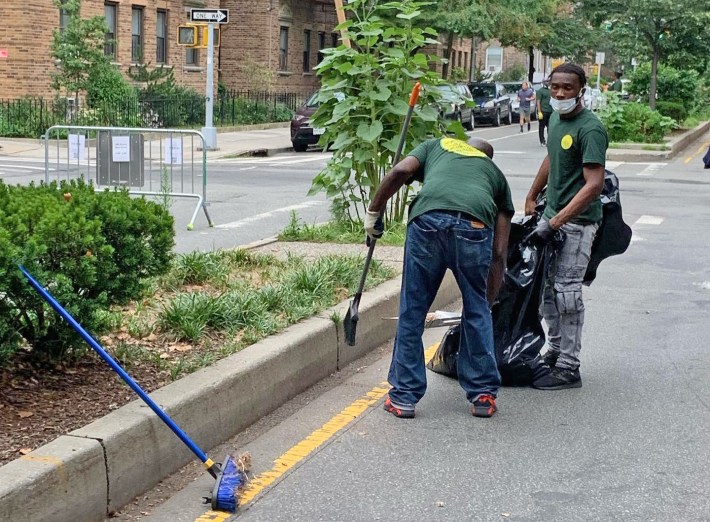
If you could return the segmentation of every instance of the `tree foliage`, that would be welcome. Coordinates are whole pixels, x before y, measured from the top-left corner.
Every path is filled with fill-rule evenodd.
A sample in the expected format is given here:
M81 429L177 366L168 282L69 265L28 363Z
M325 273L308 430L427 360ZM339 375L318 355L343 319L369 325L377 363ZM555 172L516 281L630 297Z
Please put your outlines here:
M416 81L422 82L423 90L408 132L404 154L426 139L450 131L465 139L462 125L458 122L448 123L442 120L436 103L442 93L434 88L442 79L431 67L437 58L423 53L422 49L428 45L438 45L434 28L422 27L418 20L426 3L414 0L394 2L372 2L368 0L352 0L346 6L350 17L337 29L346 29L353 45L324 50L324 59L316 69L322 85L318 98L320 107L312 118L312 126L326 129L320 143L334 149L333 157L324 170L314 178L310 194L323 191L333 200L336 217L358 221L387 171L391 168L399 139L402 123L407 112L409 95ZM402 220L408 203L409 187L405 187L391 202L387 212L387 219Z
M625 54L633 53L638 60L649 59L651 63L651 71L649 91L649 105L655 107L657 87L657 73L659 63L674 56L683 58L696 57L706 68L710 46L710 38L707 33L707 28L710 23L710 12L707 1L687 0L582 0L579 5L579 12L595 26L603 29L611 42Z
M104 53L105 34L107 27L103 16L96 16L89 19L82 19L80 15L81 0L54 0L55 7L66 12L68 19L67 27L53 30L52 56L58 63L58 71L52 74L52 87L56 90L75 97L78 103L79 93L88 89L90 76L95 68L110 65L109 59Z

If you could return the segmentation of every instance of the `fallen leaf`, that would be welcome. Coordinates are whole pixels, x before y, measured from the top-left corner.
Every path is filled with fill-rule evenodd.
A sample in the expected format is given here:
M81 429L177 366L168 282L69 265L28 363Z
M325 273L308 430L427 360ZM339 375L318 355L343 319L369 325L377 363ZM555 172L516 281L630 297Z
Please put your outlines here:
M506 512L500 514L502 515L500 516L505 517L510 517L510 513L504 513Z
M28 418L34 415L34 413L33 412L25 411L19 411L18 414L20 418Z
M444 507L444 505L445 505L443 501L437 501L436 504L437 507Z
M32 450L31 448L21 448L19 451L20 454L25 455L29 454Z

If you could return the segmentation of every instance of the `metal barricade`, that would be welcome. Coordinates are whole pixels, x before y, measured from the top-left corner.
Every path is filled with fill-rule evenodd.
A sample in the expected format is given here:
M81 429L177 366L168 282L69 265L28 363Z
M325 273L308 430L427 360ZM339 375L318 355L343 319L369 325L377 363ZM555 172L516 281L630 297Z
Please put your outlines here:
M203 210L210 227L214 226L207 209L207 160L204 136L199 131L186 130L77 126L56 125L49 128L43 137L45 144L45 182L82 178L93 183L97 188L116 187L126 187L131 194L168 198L191 198L198 200L187 229L192 231L199 209Z

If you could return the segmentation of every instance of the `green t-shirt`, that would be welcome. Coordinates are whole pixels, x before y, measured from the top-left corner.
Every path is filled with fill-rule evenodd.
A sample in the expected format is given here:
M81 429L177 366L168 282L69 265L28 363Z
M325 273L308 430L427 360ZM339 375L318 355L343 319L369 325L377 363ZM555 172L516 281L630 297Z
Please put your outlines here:
M451 138L430 139L417 147L409 154L420 161L420 171L423 171L423 186L410 206L409 221L426 212L434 210L444 210L461 211L471 214L492 229L495 225L496 216L499 211L512 214L515 212L508 183L504 175L498 168L484 153L460 140Z
M615 92L622 92L623 88L622 82L618 79L614 81L611 87L611 90Z
M596 164L605 165L605 159L608 146L608 135L601 121L589 109L585 109L572 119L561 119L556 111L550 118L547 144L550 167L547 189L547 205L543 216L547 219L551 219L566 206L585 184L583 169L583 164ZM597 197L586 209L571 221L575 224L588 224L599 223L602 219L601 201Z
M554 112L550 104L550 100L551 96L549 88L542 87L536 91L536 96L540 103L540 106L543 113L549 113Z

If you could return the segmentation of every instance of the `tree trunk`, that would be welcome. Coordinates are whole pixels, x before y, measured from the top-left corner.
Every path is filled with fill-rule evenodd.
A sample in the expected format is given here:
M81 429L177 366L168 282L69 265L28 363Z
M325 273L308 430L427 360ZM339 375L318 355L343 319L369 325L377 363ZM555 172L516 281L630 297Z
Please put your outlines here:
M532 84L534 77L535 70L534 63L534 49L531 45L528 50L529 63L528 80L531 84Z
M649 107L654 111L656 107L657 77L658 64L660 57L660 51L658 43L654 43L653 48L651 71L649 94Z
M447 59L447 63L443 64L442 71L442 78L447 80L451 71L451 60L453 44L455 35L453 32L449 32L447 40L447 46L445 54L445 58Z

